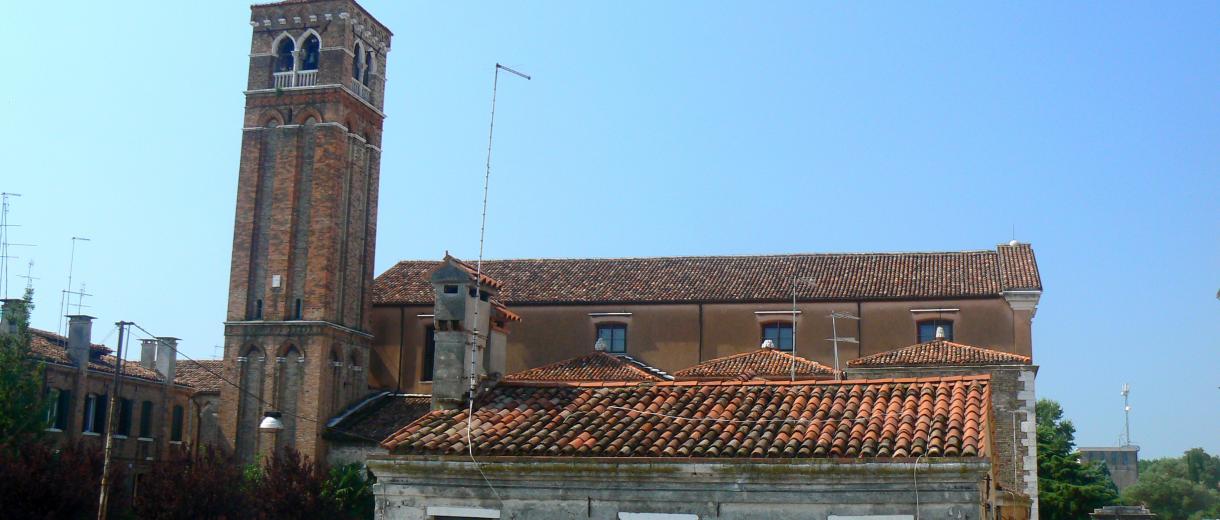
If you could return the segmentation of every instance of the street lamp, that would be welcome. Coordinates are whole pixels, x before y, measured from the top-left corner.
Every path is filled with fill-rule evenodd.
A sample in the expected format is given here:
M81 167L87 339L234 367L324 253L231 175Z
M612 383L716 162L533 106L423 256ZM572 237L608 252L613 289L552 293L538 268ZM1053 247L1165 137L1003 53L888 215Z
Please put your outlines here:
M277 411L266 411L258 429L264 432L271 433L278 433L284 429L284 425L280 418L282 414Z

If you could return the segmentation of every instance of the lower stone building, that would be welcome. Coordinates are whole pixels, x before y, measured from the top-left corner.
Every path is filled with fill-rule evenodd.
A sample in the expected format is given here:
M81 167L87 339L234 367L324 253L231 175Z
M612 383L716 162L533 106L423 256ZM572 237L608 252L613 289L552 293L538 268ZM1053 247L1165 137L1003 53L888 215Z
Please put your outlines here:
M109 347L92 343L92 316L69 316L69 335L65 337L48 331L29 328L30 355L43 366L43 386L46 399L46 433L58 445L78 443L103 449L108 428L113 427L114 460L123 466L137 493L139 479L149 470L151 463L168 458L176 451L194 449L212 443L219 435L215 413L220 382L217 369L218 361L178 362L175 338L146 339L141 342L139 361L126 361L122 364L117 391L114 385L114 375L120 364ZM4 315L9 315L20 300L4 301ZM0 333L12 333L7 326ZM119 400L112 409L113 399Z
M378 480L375 489L378 518L411 519L490 518L700 519L776 518L857 519L1029 519L1030 499L1007 483L1009 450L999 450L996 383L991 373L963 369L959 374L844 379L840 371L770 348L713 359L671 375L626 358L599 351L498 378L493 367L504 342L478 340L474 330L496 330L485 321L489 313L467 312L480 305L474 285L492 282L452 269L434 271L436 320L444 320L446 350L438 347L435 363L438 382L426 413L418 407L395 418L383 412L381 425L403 425L380 444L386 454L368 454L367 464ZM336 421L338 427L355 428L366 420Z

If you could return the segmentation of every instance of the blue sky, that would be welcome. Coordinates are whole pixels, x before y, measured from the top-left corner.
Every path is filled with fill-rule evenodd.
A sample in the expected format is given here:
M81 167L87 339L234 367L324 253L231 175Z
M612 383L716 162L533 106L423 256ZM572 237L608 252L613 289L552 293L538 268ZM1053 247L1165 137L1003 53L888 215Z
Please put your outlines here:
M1113 445L1122 429L1120 385L1132 383L1133 436L1147 457L1173 455L1196 445L1220 453L1220 82L1220 4L1199 2L1021 3L778 3L676 2L426 3L367 0L365 6L396 32L390 56L376 271L402 258L475 257L492 69L497 61L530 73L534 81L501 78L487 243L487 257L564 257L986 249L1014 237L1034 244L1046 290L1033 329L1039 395L1062 401L1083 445ZM92 239L78 247L75 276L93 294L82 311L99 317L94 336L113 344L113 322L132 319L157 334L179 336L188 355L210 358L222 340L249 33L248 2L60 2L51 11L30 2L12 4L0 21L0 40L8 51L7 81L0 82L5 117L0 132L0 191L17 192L10 215L13 241L37 245L12 249L14 275L35 260L36 326L54 330L73 235Z

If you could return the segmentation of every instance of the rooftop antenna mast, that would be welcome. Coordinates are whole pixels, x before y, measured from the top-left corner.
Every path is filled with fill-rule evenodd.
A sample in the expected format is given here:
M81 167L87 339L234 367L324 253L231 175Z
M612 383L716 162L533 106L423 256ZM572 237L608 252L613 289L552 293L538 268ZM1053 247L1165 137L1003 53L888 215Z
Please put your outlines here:
M494 122L497 92L498 88L498 75L501 69L527 80L532 80L530 76L500 64L496 62L493 80L493 91L489 129L489 134L483 192L478 258L476 264L476 299L474 307L473 343L471 348L469 384L470 398L472 404L477 387L476 359L480 336L479 301L481 302L482 270L489 184L491 168L492 147L494 132Z
M9 297L9 259L17 258L8 254L9 247L16 246L33 246L33 244L18 244L10 242L10 237L9 228L19 226L8 223L7 216L11 207L10 197L21 197L21 194L5 192L0 194L0 295L6 299Z
M32 269L34 265L34 260L30 259L28 263L26 275L18 275L18 277L26 279L26 290L28 291L32 290L33 286L33 281L41 278L32 276Z
M1130 384L1125 382L1122 386L1121 394L1124 402L1124 416L1125 436L1121 446L1131 446L1131 439L1129 415L1130 415L1131 408L1129 404Z
M797 297L798 287L801 283L812 285L817 282L812 278L807 278L794 277L793 282L792 315L792 352L793 356L790 363L790 381L795 381L797 349L797 319L799 312L797 308Z
M60 315L59 322L60 326L58 331L61 336L65 333L64 329L66 325L66 321L64 316L67 312L68 308L68 298L73 292L71 291L74 266L74 260L76 245L78 241L89 242L90 238L79 237L73 236L71 250L67 284L66 288L61 292Z
M859 344L858 338L852 337L840 337L837 332L837 319L846 319L859 321L860 318L848 312L835 311L827 316L832 319L832 337L826 340L831 341L833 345L834 355L834 367L836 371L836 379L842 379L842 371L840 365L840 360L838 342L853 343Z

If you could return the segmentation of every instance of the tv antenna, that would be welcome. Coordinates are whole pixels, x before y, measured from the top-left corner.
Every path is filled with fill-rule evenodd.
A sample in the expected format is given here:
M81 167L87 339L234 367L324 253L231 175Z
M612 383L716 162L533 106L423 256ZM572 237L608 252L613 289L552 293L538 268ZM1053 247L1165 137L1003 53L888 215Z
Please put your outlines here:
M840 337L837 332L837 319L846 319L859 321L860 318L848 312L835 311L827 316L832 319L832 337L826 340L831 341L833 345L834 355L834 367L836 371L836 379L842 379L842 372L840 366L840 360L838 344L840 342L859 344L858 338L852 337Z
M20 278L26 279L26 290L28 291L32 290L33 286L33 280L37 280L41 278L32 276L32 269L34 265L34 260L30 259L28 263L26 275L16 275Z
M21 197L21 194L15 193L4 192L0 194L0 294L6 300L9 296L9 260L17 258L8 254L9 247L17 246L32 247L34 244L26 244L10 243L10 237L9 228L20 226L8 223L7 216L11 206L10 197Z
M498 89L498 76L501 69L527 80L532 80L531 76L502 65L496 62L493 79L493 93L491 107L487 153L484 182L478 256L476 264L476 273L475 282L476 292L475 296L473 338L474 343L471 347L469 386L472 403L477 389L476 358L480 335L479 306L478 301L481 301L482 271L483 256L490 174L491 170L492 147L494 132L494 123L497 93Z
M75 250L78 241L90 242L89 238L73 236L71 240L71 248L69 269L66 289L61 292L60 315L60 321L59 334L63 336L66 325L66 320L65 316L68 309L69 296L76 293L71 292L74 264Z
M813 278L809 277L802 278L800 277L794 277L793 282L792 305L792 357L790 365L790 381L795 381L796 362L797 350L797 318L799 312L797 308L797 298L798 288L800 284L814 285L817 281Z
M74 295L78 297L78 301L75 305L76 309L76 314L80 314L82 307L90 307L82 303L85 296L93 296L93 294L87 293L85 292L86 286L82 281L79 291L74 292L70 290L66 293L70 296ZM74 305L69 302L68 306L70 307Z
M1130 414L1131 408L1129 404L1130 384L1125 382L1122 386L1121 394L1123 398L1124 406L1124 419L1125 435L1123 440L1120 444L1123 446L1131 446L1130 419Z

